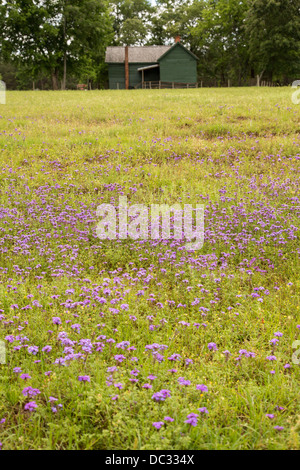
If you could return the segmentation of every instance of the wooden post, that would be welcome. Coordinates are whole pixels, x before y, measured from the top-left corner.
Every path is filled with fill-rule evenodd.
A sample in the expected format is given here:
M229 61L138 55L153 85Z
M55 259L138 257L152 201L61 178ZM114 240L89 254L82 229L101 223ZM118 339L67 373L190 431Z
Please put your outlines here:
M172 82L172 88L174 88L174 82Z
M144 88L144 70L142 70L142 88Z
M159 79L159 89L161 89L161 81Z
M125 46L125 89L128 90L129 88L129 72L128 55L128 46Z

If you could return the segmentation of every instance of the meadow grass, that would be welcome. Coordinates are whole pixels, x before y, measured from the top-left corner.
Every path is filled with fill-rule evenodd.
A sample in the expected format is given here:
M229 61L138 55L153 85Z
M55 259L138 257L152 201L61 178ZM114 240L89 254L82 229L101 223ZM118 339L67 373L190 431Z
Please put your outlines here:
M0 107L0 339L6 345L5 363L0 364L0 445L3 449L185 449L300 449L299 356L293 343L300 339L299 296L299 213L300 107L292 104L290 88L254 88L204 89L184 90L154 90L67 92L7 92L7 104ZM100 240L96 235L96 207L105 202L118 205L119 195L126 195L130 204L205 204L205 237L202 249L191 253L184 248L185 240Z

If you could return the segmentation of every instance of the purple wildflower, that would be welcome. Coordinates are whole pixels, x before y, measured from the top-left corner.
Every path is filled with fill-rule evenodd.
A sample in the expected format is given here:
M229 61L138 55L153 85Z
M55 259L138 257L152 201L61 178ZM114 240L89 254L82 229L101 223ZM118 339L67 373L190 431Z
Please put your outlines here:
M25 396L29 396L30 397L35 396L41 393L39 389L35 389L30 386L28 387L27 387L22 390L22 394Z
M84 382L90 382L90 376L86 375L82 376L78 376L78 380Z
M36 346L31 346L27 348L27 351L31 354L36 355L39 350L40 349Z
M24 410L27 411L27 410L31 412L36 408L38 407L38 406L35 401L30 401L32 402L28 402L24 407Z
M198 410L199 412L208 414L208 411L206 407L200 407Z
M152 387L152 385L148 383L146 383L141 387L147 389L151 389Z
M160 422L153 422L152 424L156 429L160 429L164 424L161 420Z
M22 380L26 380L31 379L31 376L28 374L21 374L20 377Z
M114 386L120 390L124 388L122 383L115 383Z
M171 396L171 394L169 390L164 390L164 389L160 391L155 393L152 395L152 399L158 402L161 401L165 401L166 398Z
M147 378L152 381L156 379L158 377L152 374L149 374Z
M200 416L199 415L194 413L190 413L187 417L187 418L184 422L188 424L190 424L190 425L195 427L198 423L198 419L196 419Z
M50 396L49 398L49 402L52 403L53 402L58 401L58 399L54 397Z
M115 355L114 358L116 361L121 363L122 362L127 359L126 358L124 355Z

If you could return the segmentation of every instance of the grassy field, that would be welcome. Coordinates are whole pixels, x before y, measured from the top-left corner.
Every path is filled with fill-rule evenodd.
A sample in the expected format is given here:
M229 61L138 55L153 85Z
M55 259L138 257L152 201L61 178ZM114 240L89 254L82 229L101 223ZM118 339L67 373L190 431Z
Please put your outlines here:
M177 449L300 449L299 368L300 353L293 342L300 340L299 215L300 105L292 104L290 88L216 89L65 92L7 92L7 105L0 105L0 340L5 343L6 357L0 367L0 440L2 449ZM184 249L185 240L100 240L96 235L96 207L105 202L118 205L119 195L126 195L130 204L205 204L205 240L201 250L191 252Z

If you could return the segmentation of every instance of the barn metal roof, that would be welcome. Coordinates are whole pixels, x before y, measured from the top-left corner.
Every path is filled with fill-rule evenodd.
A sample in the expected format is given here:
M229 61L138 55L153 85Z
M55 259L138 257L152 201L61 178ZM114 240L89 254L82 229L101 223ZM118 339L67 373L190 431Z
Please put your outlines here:
M157 62L159 58L169 50L173 46L150 46L132 47L128 47L128 59L129 63L150 63ZM105 63L125 63L125 47L121 46L111 46L106 48L106 52Z

